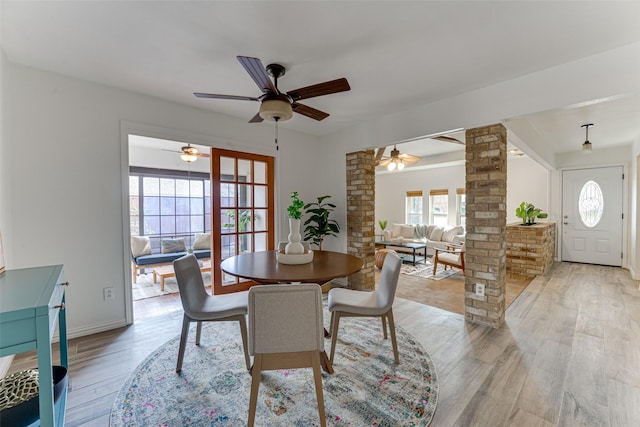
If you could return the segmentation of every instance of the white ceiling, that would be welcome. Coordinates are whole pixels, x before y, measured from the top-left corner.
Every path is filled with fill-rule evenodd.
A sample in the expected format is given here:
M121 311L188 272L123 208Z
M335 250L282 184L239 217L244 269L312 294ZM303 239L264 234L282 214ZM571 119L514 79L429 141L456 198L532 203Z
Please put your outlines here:
M236 59L236 55L260 57L265 65L276 61L287 67L287 73L278 83L284 91L342 77L348 78L352 91L305 100L307 105L332 114L321 123L299 115L281 125L313 135L325 135L354 124L480 88L640 41L640 2L592 2L378 1L221 2L99 1L1 1L1 45L10 61L173 101L248 120L259 110L256 102L194 98L193 91L258 97L260 92ZM506 120L505 124L526 130L528 136L561 152L573 151L585 137L580 125L591 121L590 139L595 146L627 144L640 135L640 96L634 96Z

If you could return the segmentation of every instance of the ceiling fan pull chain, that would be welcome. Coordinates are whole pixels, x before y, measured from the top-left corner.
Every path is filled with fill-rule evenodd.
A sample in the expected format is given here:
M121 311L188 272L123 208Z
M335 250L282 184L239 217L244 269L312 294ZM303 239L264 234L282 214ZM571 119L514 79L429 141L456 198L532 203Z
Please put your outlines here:
M278 123L279 119L276 117L274 118L275 122L275 137L276 151L280 150L279 149L278 142Z

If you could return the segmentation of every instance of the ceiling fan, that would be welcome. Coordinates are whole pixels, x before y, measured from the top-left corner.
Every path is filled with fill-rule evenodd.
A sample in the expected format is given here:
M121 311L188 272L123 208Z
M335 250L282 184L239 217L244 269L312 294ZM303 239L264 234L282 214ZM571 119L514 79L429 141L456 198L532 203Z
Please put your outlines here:
M164 151L168 151L176 153L180 153L180 156L182 160L188 163L195 161L199 157L210 157L210 155L205 153L200 153L198 149L189 145L181 147L181 151L169 150L163 149Z
M261 90L263 94L257 97L200 93L194 93L195 97L205 98L257 101L261 102L259 113L252 118L248 123L258 123L264 120L279 121L289 120L295 112L319 121L325 119L330 114L297 102L301 100L351 90L346 78L341 78L285 92L281 92L278 88L278 79L285 75L286 69L283 65L274 63L264 67L260 59L251 57L236 56L240 63ZM273 77L273 83L269 76Z
M395 145L391 152L391 156L386 158L384 156L383 158L384 148L380 148L376 154L376 160L377 166L385 167L389 170L392 171L396 169L401 170L407 165L413 164L419 161L421 157L413 155L407 154L401 154L399 150L398 151Z

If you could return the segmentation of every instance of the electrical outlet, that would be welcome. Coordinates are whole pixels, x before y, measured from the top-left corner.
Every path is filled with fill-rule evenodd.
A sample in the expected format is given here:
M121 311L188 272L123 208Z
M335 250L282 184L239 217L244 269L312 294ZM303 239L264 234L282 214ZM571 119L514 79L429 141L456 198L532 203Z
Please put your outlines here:
M476 296L483 297L485 296L485 285L481 283L476 283L475 286L475 290Z
M105 301L113 301L115 300L115 296L114 289L113 287L107 287L103 289L103 296Z

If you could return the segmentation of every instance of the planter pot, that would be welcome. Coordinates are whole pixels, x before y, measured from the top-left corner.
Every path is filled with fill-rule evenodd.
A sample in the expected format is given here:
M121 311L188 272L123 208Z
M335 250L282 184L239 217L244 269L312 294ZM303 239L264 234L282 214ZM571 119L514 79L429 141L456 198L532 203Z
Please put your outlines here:
M288 243L285 247L285 254L304 254L304 247L301 242L302 237L300 233L300 220L291 218L289 218L289 224L290 232L288 236Z

